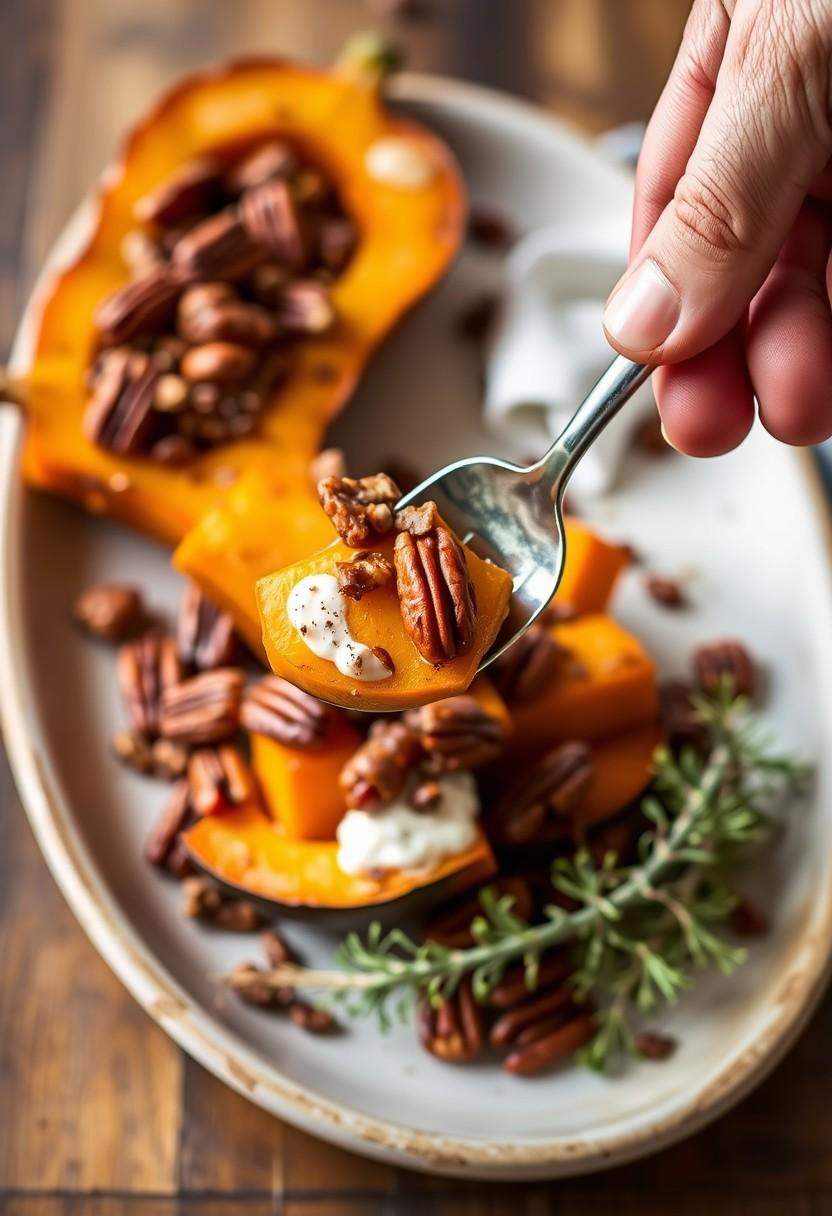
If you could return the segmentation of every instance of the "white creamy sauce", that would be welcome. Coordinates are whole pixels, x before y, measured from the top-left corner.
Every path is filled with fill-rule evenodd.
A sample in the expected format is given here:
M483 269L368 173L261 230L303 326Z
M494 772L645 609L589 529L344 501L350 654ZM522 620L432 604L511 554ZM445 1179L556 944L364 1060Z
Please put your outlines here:
M377 869L431 870L445 857L457 855L471 846L477 836L476 821L480 807L475 781L469 772L440 777L441 801L421 814L409 806L407 799L413 788L413 782L399 799L376 813L352 809L347 811L337 829L339 867L348 874L367 873Z
M399 188L412 190L424 188L431 182L435 174L434 166L431 160L413 140L398 136L380 138L372 143L365 154L365 166L370 176L380 182Z
M373 652L370 647L356 640L350 632L346 618L347 603L334 575L319 574L307 576L294 585L288 598L287 613L290 621L312 653L321 658L333 662L340 673L348 677L363 681L376 681L389 678L392 673Z

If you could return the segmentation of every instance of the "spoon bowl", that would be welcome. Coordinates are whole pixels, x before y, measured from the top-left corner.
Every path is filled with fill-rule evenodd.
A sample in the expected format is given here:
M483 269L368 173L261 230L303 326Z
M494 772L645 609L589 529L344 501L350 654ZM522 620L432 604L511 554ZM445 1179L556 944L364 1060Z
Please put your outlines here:
M500 657L542 614L558 589L567 556L563 521L563 498L570 475L592 442L651 373L652 368L617 355L544 456L531 466L521 466L493 457L473 457L454 462L437 471L401 499L398 508L433 500L446 523L478 556L507 570L513 578L513 591L509 613L495 642L480 664L480 671Z

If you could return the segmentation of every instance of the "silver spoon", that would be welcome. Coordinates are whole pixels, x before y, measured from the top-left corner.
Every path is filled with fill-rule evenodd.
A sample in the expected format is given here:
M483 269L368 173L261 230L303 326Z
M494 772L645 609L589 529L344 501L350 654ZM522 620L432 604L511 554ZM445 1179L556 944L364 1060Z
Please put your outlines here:
M481 557L491 560L512 574L513 594L509 614L495 643L480 663L480 671L500 656L523 634L548 605L557 590L565 565L566 551L562 511L565 488L576 465L606 425L650 375L653 369L618 355L602 375L545 455L528 468L492 457L472 457L452 463L432 475L402 498L398 508L432 499L450 528Z

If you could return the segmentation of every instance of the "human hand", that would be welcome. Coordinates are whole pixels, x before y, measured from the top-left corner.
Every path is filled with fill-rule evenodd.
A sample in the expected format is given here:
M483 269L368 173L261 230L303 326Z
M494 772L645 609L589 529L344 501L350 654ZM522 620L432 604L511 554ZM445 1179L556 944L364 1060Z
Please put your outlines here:
M674 66L647 130L637 172L629 268L609 298L603 320L608 338L617 350L641 362L660 363L652 379L666 436L680 450L699 456L716 455L740 444L753 423L755 395L762 424L781 441L802 446L832 435L832 161L832 0L695 0Z

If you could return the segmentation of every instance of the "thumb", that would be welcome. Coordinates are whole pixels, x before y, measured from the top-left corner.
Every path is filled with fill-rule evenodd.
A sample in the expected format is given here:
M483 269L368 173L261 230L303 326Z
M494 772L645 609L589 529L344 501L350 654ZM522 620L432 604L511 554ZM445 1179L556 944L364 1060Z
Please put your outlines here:
M643 362L674 362L691 357L714 344L735 326L764 280L816 174L826 162L829 152L821 127L804 103L811 82L800 78L817 56L795 57L795 45L783 45L794 33L776 33L777 25L767 27L764 4L758 7L753 24L732 23L716 87L693 152L672 196L606 304L604 326L610 342L618 351Z

